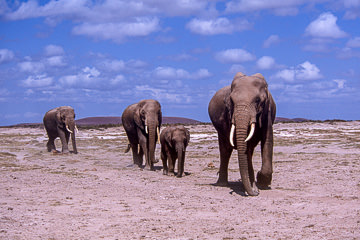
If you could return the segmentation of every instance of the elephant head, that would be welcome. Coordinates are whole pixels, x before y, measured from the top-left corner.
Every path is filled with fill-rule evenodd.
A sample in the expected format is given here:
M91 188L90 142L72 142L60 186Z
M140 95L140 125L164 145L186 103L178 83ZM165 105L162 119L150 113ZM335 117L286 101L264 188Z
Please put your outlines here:
M72 143L74 153L78 153L77 152L75 137L75 131L78 131L75 122L75 116L74 109L68 106L65 106L57 108L56 115L56 121L58 128L64 129L64 131L67 131L70 135L71 133Z
M231 87L230 99L229 104L231 124L230 139L231 145L237 149L240 172L241 178L244 185L245 189L249 195L258 195L258 191L254 185L253 173L250 173L249 166L250 156L253 156L248 151L247 144L251 144L252 140L256 145L259 139L254 139L258 133L259 136L261 129L267 128L267 122L272 122L275 115L271 109L271 95L268 90L268 86L263 76L258 73L251 76L247 76L241 73L237 73L234 78Z
M147 136L148 142L148 151L148 155L150 163L156 162L155 159L155 153L156 141L160 139L159 133L162 119L162 115L160 103L155 100L141 100L137 105L135 109L134 116L134 120L139 129Z

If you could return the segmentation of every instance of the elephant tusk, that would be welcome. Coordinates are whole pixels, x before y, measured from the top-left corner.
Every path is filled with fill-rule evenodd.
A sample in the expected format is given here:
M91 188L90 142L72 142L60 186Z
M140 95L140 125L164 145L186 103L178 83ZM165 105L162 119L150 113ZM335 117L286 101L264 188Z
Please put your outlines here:
M145 131L147 135L148 133L148 127L149 126L145 125Z
M79 131L76 125L75 126L76 133L80 132Z
M139 144L137 146L137 153L140 154L140 150L141 148Z
M66 127L66 128L68 132L73 133L69 128L67 124Z
M157 129L157 138L158 142L157 140L158 144L160 144L160 131L158 126Z
M231 146L235 147L234 146L233 140L234 136L235 126L236 125L232 124L230 134L230 142Z
M245 141L246 142L247 142L253 137L255 129L255 123L252 123L251 126L250 132L248 136Z

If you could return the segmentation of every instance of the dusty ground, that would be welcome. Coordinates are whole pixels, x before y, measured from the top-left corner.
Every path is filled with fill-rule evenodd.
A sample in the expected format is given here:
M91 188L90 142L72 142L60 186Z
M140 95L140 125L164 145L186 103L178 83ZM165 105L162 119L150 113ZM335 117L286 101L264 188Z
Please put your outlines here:
M280 123L275 125L274 171L272 189L261 191L258 197L243 196L235 153L232 157L229 176L231 187L215 187L219 162L216 134L211 125L187 126L191 133L191 142L186 156L185 171L190 174L180 179L162 175L160 162L156 164L157 171L143 171L128 166L132 163L131 153L125 154L126 138L122 128L80 130L77 139L79 154L53 154L46 151L46 138L42 129L24 128L0 128L0 239L207 239L360 239L360 122L337 122L333 123ZM260 156L258 148L254 161L256 172L260 167ZM160 156L158 144L156 157ZM62 146L56 141L58 149Z

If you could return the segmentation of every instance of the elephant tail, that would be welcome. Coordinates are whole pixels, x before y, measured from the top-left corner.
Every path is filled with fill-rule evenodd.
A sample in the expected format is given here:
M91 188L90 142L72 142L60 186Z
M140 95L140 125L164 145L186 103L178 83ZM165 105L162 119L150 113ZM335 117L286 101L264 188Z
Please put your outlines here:
M128 153L129 152L131 147L130 142L127 146L127 147L124 152L124 153Z

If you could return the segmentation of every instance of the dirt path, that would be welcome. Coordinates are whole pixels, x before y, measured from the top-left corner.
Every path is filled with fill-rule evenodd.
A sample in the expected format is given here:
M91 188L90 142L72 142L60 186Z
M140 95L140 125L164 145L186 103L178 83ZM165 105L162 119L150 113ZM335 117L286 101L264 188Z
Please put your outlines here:
M211 125L186 126L192 134L185 162L185 171L190 174L180 179L162 175L161 163L156 163L157 171L143 171L129 166L132 162L131 153L125 154L126 138L122 128L80 130L78 137L78 154L51 154L46 151L46 138L42 129L22 128L0 128L0 239L207 239L360 239L360 122L338 122L334 123L280 123L275 125L274 171L272 189L260 192L259 197L243 197L236 155L232 156L229 168L230 187L215 187L219 162L216 133ZM259 170L261 162L258 148L254 160L255 171ZM155 155L159 157L159 144ZM62 146L56 141L58 149Z

